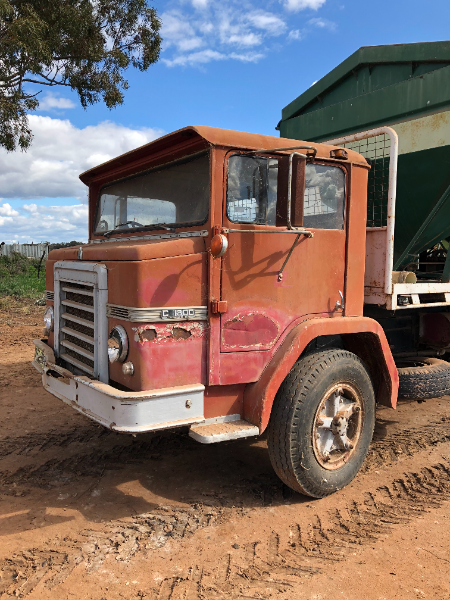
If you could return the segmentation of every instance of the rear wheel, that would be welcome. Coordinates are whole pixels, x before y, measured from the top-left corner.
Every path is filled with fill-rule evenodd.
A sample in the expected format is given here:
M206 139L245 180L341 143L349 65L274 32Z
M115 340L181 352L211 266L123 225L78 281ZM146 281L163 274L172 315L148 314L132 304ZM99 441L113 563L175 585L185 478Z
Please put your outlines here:
M366 456L372 437L375 420L375 400L371 378L363 362L355 355L344 350L329 350L308 355L296 363L280 388L275 399L269 425L268 437L269 455L275 471L282 481L298 492L317 498L326 496L346 486L357 474Z

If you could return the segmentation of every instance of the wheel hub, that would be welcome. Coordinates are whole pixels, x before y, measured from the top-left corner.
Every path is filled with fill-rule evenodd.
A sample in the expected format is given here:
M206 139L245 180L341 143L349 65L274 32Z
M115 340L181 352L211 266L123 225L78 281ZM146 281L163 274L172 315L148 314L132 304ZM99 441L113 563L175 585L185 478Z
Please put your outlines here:
M349 384L340 384L328 390L319 406L314 420L313 431L314 451L317 459L322 466L327 469L338 469L348 461L358 442L361 434L363 416L360 395L356 389Z

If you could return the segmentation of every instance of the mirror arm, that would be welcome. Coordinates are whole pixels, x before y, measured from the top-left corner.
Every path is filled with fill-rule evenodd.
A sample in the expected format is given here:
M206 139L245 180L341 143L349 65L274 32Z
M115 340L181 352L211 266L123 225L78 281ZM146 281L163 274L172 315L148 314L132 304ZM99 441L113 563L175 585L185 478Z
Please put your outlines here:
M287 227L290 231L293 229L291 221L292 199L292 187L293 165L293 160L294 156L302 158L307 159L306 155L296 152L292 152L289 156L289 164L288 187L287 210Z

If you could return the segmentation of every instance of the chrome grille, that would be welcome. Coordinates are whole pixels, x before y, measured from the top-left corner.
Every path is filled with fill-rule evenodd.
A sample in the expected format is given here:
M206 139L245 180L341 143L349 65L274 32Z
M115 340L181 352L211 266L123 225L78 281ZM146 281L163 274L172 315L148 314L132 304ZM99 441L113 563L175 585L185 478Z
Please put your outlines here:
M96 328L95 309L95 290L94 285L77 283L60 280L60 303L61 307L60 314L60 358L70 364L94 377L95 375L95 332Z
M108 320L106 316L106 309L108 297L107 269L105 265L98 263L79 261L57 261L54 266L55 291L54 296L55 323L54 334L54 349L57 357L67 369L78 375L86 375L107 384L109 380L109 369L107 349L108 335Z

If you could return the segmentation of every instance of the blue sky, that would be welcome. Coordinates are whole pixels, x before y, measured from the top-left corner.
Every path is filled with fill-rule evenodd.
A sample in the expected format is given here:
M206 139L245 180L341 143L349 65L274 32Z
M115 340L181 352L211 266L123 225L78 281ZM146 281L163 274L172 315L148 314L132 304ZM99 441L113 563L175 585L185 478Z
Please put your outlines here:
M281 109L361 46L442 40L449 39L450 1L382 0L371 2L356 0L163 0L153 3L163 22L163 50L160 61L145 73L130 70L127 76L131 87L126 93L124 105L111 111L99 104L84 111L79 107L76 95L65 89L42 93L40 110L29 118L35 136L33 146L26 154L0 152L0 241L10 242L87 240L87 205L86 188L77 180L80 172L164 134L190 124L199 124L276 135L275 127L281 116Z

